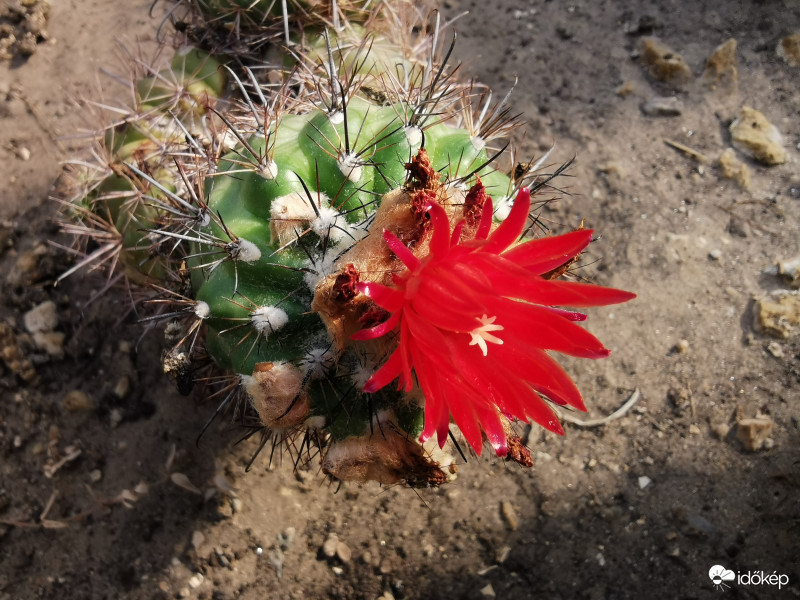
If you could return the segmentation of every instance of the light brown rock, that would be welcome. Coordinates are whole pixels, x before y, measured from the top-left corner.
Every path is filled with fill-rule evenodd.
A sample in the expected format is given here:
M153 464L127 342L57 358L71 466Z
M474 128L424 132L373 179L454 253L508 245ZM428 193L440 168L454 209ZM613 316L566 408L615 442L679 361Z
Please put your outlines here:
M681 55L655 38L645 38L643 42L642 61L653 78L673 85L682 86L692 81L693 77L692 71Z
M771 296L756 299L754 307L754 325L757 330L785 339L797 333L800 323L800 295L796 292L784 292Z
M750 171L746 165L736 157L735 151L731 148L727 148L720 156L718 162L723 178L734 180L741 188L746 190L750 189Z
M738 79L737 57L736 56L737 43L734 38L730 38L718 46L713 52L709 58L703 76L703 82L712 89L716 89L719 85L734 87L736 86Z
M777 128L769 122L765 115L759 111L748 106L744 106L737 117L730 125L730 131L734 147L749 156L768 166L785 163L787 159L786 153L782 145L783 139Z
M777 51L778 56L782 58L788 65L795 67L800 67L800 32L796 32L781 39L778 44Z

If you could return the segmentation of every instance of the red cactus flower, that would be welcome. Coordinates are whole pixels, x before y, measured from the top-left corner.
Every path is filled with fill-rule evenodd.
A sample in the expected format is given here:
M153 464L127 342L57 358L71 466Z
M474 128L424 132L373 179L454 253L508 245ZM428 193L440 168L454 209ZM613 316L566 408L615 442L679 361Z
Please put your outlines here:
M579 254L591 242L592 230L579 230L560 236L540 238L515 245L525 227L530 209L530 191L522 188L507 219L492 233L492 200L485 203L474 239L462 241L463 220L451 233L448 215L437 202L427 206L433 229L429 254L419 260L394 234L384 230L384 241L408 269L393 277L394 288L375 283L359 283L356 288L392 314L384 323L357 332L352 338L362 340L378 338L399 327L399 345L383 366L365 383L364 392L373 393L399 377L399 388L409 392L414 384L412 369L425 396L423 442L435 434L443 447L449 431L450 415L474 450L480 455L484 434L500 457L509 451L502 416L535 422L561 435L564 429L542 396L558 404L586 410L577 387L547 351L588 358L603 358L610 353L596 338L574 322L585 320L585 315L553 306L586 307L620 303L636 297L628 292L582 283L549 280L541 277Z

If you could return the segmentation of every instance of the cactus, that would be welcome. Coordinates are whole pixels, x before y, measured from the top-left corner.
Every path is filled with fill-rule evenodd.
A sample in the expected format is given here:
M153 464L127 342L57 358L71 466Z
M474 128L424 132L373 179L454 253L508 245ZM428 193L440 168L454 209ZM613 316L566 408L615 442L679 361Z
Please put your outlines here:
M379 0L178 0L170 3L168 15L177 31L186 35L191 42L215 54L223 54L234 58L246 64L262 58L271 46L283 44L289 45L297 42L304 32L314 35L320 34L323 27L329 27L338 32L348 26L365 23L374 19L383 6Z
M193 118L222 90L202 88L187 105L167 112L185 138L149 164L142 149L155 136L126 131L113 148L137 201L99 204L143 278L158 279L155 318L170 320L163 368L186 390L204 353L231 375L218 415L234 401L245 408L245 424L264 431L264 441L287 442L300 454L320 448L323 472L335 479L429 486L443 483L455 476L455 463L447 448L453 420L470 448L479 455L486 439L497 453L526 466L533 461L513 429L513 420L532 420L557 433L562 429L546 401L586 409L573 383L547 352L551 350L595 359L609 354L599 341L575 324L585 315L554 306L594 306L630 300L628 292L557 280L591 241L591 231L579 230L565 236L532 239L531 193L546 189L552 176L539 172L546 157L526 165L501 160L508 143L498 146L518 124L504 99L496 104L475 85L458 83L445 65L451 46L440 61L405 52L386 37L333 37L327 34L295 55L298 65L278 89L259 85L252 70L242 79L231 70L241 101L213 110L215 129L211 142L194 133ZM153 93L140 95L142 107L162 95L156 77L139 86ZM99 213L96 194L90 214ZM437 49L437 35L426 46Z
M67 204L70 220L83 220L86 227L67 226L85 240L93 239L102 245L78 265L116 263L119 259L129 278L140 283L163 280L168 271L166 265L147 238L146 231L158 225L164 216L162 187L173 192L181 187L183 178L172 156L185 150L187 136L213 149L225 142L215 132L212 110L226 92L227 77L218 60L204 52L191 47L182 47L175 52L169 63L160 68L147 66L142 74L137 68L126 82L133 94L133 107L114 108L111 112L121 118L108 124L98 135L91 159L68 162L74 195ZM159 184L152 186L148 178Z

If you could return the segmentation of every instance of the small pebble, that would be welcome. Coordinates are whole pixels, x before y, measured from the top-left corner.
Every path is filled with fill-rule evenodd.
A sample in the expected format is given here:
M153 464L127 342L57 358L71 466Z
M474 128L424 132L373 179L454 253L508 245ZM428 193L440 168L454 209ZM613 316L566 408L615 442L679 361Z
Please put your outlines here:
M603 553L602 552L598 552L595 558L596 558L597 562L600 567L604 567L606 565L606 561Z
M24 314L23 319L26 330L32 334L51 331L58 325L58 314L56 304L52 301L48 300L38 305Z
M682 108L681 103L677 97L672 96L670 97L660 97L652 98L643 103L640 108L646 116L657 117L667 117L678 116L682 114Z
M645 488L652 483L652 481L649 477L645 476L642 476L638 477L638 485L640 489L644 489Z
M506 521L509 527L512 531L516 531L519 526L519 521L516 515L513 505L508 501L503 501L501 505L501 512L503 517Z
M109 416L110 426L115 429L122 421L124 417L122 412L119 408L115 408L110 411Z
M89 474L89 479L91 483L97 483L102 480L103 474L101 470L99 469L93 469Z
M37 332L33 334L34 344L38 349L55 358L62 358L64 354L65 333L54 331L47 331L45 332Z
M191 544L194 549L198 549L202 545L205 540L205 536L200 530L195 530L192 534Z
M125 399L129 395L131 388L130 378L126 375L122 375L117 381L113 389L113 393L117 398L121 400Z
M201 585L204 580L203 575L199 573L195 573L187 582L190 588L195 589Z
M88 412L95 410L96 406L94 401L88 394L81 390L72 390L65 395L61 403L64 409L71 413Z
M714 434L718 439L722 440L726 438L730 432L731 426L726 423L720 423L712 425L711 429Z
M784 353L783 346L779 342L773 341L767 345L767 350L773 357L778 358L784 358Z
M337 551L337 547L339 543L338 537L335 533L331 533L327 538L323 544L322 549L324 555L329 558L336 556Z
M696 531L707 534L711 534L716 532L716 528L710 521L699 515L693 514L688 516L687 520L689 527Z
M341 576L344 572L344 571L341 567L337 566L333 566L331 569L334 574L338 576Z
M715 249L709 252L709 258L716 261L720 260L720 259L722 255L722 251L718 249Z
M16 148L16 154L19 159L23 161L28 161L31 157L31 150L23 146Z
M481 588L480 592L483 597L488 598L492 598L496 597L496 594L491 584L487 584L487 585L482 588Z
M737 419L737 428L736 433L737 437L748 451L753 452L763 449L769 449L774 446L774 441L768 442L774 428L774 422L771 418L764 416L759 416L755 418L743 418Z
M693 424L692 423L689 427L689 433L694 435L698 435L702 432L701 431L697 425Z
M336 546L335 554L344 564L349 563L352 557L352 552L349 547L343 542L339 541Z
M682 354L688 351L690 345L688 340L682 339L676 343L674 348L676 352Z

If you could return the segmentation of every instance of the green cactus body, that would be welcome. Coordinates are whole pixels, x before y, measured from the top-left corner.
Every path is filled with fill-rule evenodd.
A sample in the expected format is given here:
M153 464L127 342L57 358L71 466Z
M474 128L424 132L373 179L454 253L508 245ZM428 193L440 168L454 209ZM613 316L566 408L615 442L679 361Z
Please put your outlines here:
M204 114L206 106L222 96L227 82L227 78L219 60L198 49L186 46L176 52L169 66L139 80L136 84L140 112L172 110L180 116L188 114Z
M310 307L316 285L343 267L337 258L366 235L383 196L404 183L407 162L418 153L423 135L413 126L404 125L411 110L405 102L380 105L356 96L348 101L345 111L327 112L320 110L298 115L283 114L268 134L273 168L264 174L267 139L253 135L248 141L249 148L238 148L222 159L210 185L206 185L208 210L215 216L198 234L206 241L193 243L189 262L196 299L208 305L206 347L222 367L248 376L259 363L289 362L299 367L307 378L311 355L322 353L333 344L320 317ZM339 367L331 366L326 378L312 378L307 387L310 398L309 416L324 418L324 427L335 440L362 435L369 429L371 413L384 407L395 406L396 417L412 430L420 428L421 408L399 401L400 393L386 390L365 401L349 403L346 411L335 407L348 394L359 396L360 392L349 377L339 375L359 370L357 349L330 349ZM465 130L442 122L426 129L424 137L433 168L454 180L478 174L504 191L511 189L511 180L489 168L486 150ZM223 250L214 250L237 239L256 245L256 260L234 259Z

